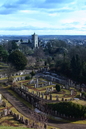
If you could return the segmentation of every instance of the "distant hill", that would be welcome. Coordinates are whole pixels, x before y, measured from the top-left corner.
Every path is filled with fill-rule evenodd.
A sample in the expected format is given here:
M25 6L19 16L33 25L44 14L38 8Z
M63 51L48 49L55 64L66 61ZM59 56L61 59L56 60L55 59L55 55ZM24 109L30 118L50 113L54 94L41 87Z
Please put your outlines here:
M82 40L86 39L86 36L84 35L38 35L39 37L39 39L47 40L54 39L58 39L62 40L67 39L73 39ZM27 40L31 38L31 35L1 35L0 37L0 41L3 40L18 40L22 39L23 40Z

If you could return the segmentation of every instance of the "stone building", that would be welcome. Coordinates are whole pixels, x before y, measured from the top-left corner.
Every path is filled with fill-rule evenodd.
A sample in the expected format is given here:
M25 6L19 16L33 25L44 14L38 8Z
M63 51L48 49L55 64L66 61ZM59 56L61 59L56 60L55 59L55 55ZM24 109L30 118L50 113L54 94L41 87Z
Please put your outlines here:
M38 35L36 35L35 32L32 36L32 47L34 48L38 48L39 44L38 46Z

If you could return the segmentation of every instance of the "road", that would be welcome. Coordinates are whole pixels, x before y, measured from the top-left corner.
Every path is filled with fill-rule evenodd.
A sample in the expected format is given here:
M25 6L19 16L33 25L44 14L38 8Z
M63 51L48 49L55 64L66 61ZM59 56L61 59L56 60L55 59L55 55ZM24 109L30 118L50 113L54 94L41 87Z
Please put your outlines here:
M20 113L28 118L31 118L31 116L29 112L30 112L30 109L25 105L13 96L5 89L4 88L0 86L0 93L14 106ZM68 123L64 123L57 121L49 120L48 125L49 125L60 128L61 129L86 129L86 124L76 124Z

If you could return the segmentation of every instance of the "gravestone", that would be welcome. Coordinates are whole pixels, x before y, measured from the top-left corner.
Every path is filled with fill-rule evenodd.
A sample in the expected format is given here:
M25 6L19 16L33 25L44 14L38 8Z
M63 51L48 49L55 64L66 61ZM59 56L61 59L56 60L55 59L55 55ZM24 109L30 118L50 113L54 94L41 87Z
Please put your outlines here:
M25 122L23 117L24 116L20 117L20 122L24 123Z
M29 123L28 119L25 119L25 125L29 125Z
M2 94L0 94L0 100L2 100Z
M4 116L7 116L8 114L8 110L6 109L5 108L3 112Z
M28 88L29 87L25 86L25 91L28 92Z
M36 84L37 89L38 87L38 79L37 77Z
M41 94L39 91L39 98Z
M23 84L21 82L21 89L23 89Z
M84 92L84 89L82 87L81 92Z
M32 91L32 94L34 94L34 91Z
M37 85L35 83L35 88L37 88Z
M17 120L20 120L20 116L21 115L17 114Z
M51 89L53 93L54 88L52 87Z
M71 92L71 96L72 96L74 91L72 89Z
M48 97L46 94L46 101Z
M62 98L62 101L64 101L64 98Z
M80 93L80 97L82 97L82 93Z
M58 101L58 96L56 96L56 101Z
M48 85L51 85L50 81Z
M50 93L50 100L52 100L52 95Z
M44 98L44 93L42 93L42 98Z

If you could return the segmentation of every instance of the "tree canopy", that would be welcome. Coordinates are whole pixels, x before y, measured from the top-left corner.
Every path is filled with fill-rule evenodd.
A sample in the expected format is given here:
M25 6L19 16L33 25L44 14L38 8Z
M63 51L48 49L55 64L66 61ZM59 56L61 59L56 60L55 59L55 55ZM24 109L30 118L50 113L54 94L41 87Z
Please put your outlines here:
M13 51L11 54L10 54L8 59L10 63L11 63L15 66L16 70L23 70L27 64L27 60L23 53L18 50Z
M6 62L8 58L8 53L0 44L0 60Z
M61 88L60 90L60 85L56 84L56 88L57 92L60 92Z

